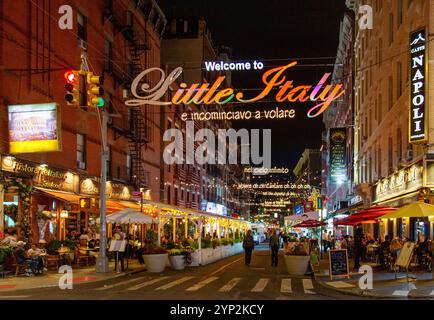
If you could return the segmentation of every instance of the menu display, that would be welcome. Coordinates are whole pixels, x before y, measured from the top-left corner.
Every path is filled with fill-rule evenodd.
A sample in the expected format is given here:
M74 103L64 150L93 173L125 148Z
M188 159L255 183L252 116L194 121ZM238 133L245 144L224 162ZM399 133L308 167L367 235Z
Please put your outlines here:
M330 273L330 277L332 280L334 276L345 276L349 277L349 276L348 254L346 249L341 249L339 250L330 250L329 253Z

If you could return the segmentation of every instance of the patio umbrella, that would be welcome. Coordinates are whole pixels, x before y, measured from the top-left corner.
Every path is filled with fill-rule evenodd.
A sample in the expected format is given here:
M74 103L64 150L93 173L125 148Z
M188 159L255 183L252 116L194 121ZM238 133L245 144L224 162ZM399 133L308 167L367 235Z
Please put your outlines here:
M384 215L395 211L397 209L393 207L381 206L375 206L370 208L362 210L345 218L333 221L335 225L345 225L352 226L356 225L360 223L376 223L378 218Z
M381 219L400 218L409 217L420 218L434 216L434 205L429 204L422 202L414 202L400 208L393 212L391 212L380 217Z
M123 224L121 223L132 223L141 224L152 223L155 219L141 212L139 212L129 208L125 209L107 216L107 222Z
M319 221L315 220L306 220L293 226L295 228L315 228L326 225L326 223L324 222Z

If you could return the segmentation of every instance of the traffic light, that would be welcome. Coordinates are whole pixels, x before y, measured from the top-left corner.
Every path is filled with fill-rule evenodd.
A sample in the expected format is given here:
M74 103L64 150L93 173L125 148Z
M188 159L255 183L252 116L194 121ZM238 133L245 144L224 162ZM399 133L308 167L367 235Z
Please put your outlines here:
M103 76L94 75L91 71L87 73L87 77L88 91L87 89L88 97L88 102L89 106L96 107L104 107L104 100L102 96L104 93L104 91L102 87L104 80Z
M64 73L64 77L66 81L65 88L66 92L65 97L65 99L68 105L73 105L78 106L79 104L79 86L80 82L79 73L80 72L71 70Z

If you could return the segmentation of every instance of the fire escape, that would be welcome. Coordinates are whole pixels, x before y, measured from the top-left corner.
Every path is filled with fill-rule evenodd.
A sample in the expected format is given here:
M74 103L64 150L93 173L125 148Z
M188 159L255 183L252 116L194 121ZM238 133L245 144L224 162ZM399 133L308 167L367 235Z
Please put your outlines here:
M123 71L115 65L111 73L116 82L122 85L124 88L129 89L134 78L141 72L146 69L146 60L144 55L149 48L146 29L140 27L141 31L138 31L139 27L135 28L133 11L129 10L125 10L118 1L106 0L103 17L104 23L110 21L114 27L115 33L121 33L126 41L124 57L129 57L129 61ZM123 112L121 121L114 120L112 126L116 134L124 137L128 139L129 152L131 159L130 183L134 185L136 189L149 187L149 174L146 170L144 162L144 152L146 144L149 142L150 132L150 128L147 119L145 108L139 106L130 108L127 112ZM137 6L143 6L143 1L136 1L136 10L142 10ZM149 84L149 78L144 80Z

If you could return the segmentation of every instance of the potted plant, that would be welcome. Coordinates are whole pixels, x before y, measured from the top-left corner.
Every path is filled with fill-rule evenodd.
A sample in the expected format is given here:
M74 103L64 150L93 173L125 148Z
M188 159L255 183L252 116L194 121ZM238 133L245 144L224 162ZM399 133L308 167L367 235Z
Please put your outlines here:
M71 260L69 261L73 261L74 259L74 254L76 246L76 243L72 240L67 239L62 242L62 246L66 247L70 250L69 255Z
M8 258L12 256L13 251L11 247L7 246L0 246L0 271L3 271L4 269L4 265L5 265Z
M157 246L157 239L158 235L153 229L149 229L146 234L146 243L144 248L143 255L144 261L148 271L156 273L164 271L166 264L168 260L168 254L165 248Z
M169 252L169 257L170 263L173 269L178 270L182 270L186 267L185 266L191 263L191 250L185 249L171 249Z
M284 255L284 258L288 273L292 275L303 275L307 272L310 258L309 253L308 247L306 242L289 242L287 250Z
M62 245L61 241L57 240L53 240L49 242L47 246L47 252L51 255L55 255L59 252L57 252L60 248Z

